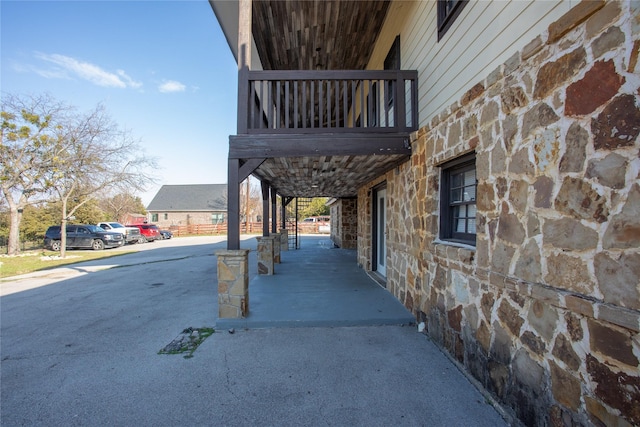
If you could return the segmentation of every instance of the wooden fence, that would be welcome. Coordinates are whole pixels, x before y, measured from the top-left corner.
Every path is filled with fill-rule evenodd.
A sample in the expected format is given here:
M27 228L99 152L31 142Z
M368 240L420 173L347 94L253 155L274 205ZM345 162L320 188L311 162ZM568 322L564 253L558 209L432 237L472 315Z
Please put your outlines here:
M175 226L170 226L169 229L176 237L192 235L227 235L227 223L219 224L198 224ZM299 233L310 234L319 234L328 233L328 223L307 223L299 222L298 227ZM251 223L240 223L240 234L262 234L263 224L260 222L253 222Z

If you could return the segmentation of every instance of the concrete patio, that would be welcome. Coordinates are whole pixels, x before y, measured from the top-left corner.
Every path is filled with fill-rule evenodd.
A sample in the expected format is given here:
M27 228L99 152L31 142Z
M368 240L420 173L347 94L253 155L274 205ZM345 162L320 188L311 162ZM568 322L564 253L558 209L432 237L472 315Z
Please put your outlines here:
M327 235L303 235L301 239L300 249L281 252L282 264L275 264L275 275L252 275L249 284L249 315L243 319L217 319L216 325L218 329L242 328L253 329L258 328L322 326L326 327L343 326L405 325L414 323L415 319L397 299L359 268L356 259L356 250L336 249ZM255 251L249 257L249 272L256 272ZM243 242L243 247L255 250L253 239L250 244Z

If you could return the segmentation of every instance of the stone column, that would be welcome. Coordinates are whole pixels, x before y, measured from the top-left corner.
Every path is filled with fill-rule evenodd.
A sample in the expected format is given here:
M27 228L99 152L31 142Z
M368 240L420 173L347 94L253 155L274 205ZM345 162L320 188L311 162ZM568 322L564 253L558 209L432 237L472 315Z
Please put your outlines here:
M270 236L262 237L256 237L258 243L257 247L258 263L258 274L265 275L274 275L274 237Z
M219 309L218 318L239 318L246 317L249 312L249 302L248 285L249 281L248 266L248 256L249 250L243 249L239 250L222 250L215 253L217 257L218 297Z
M285 227L280 230L280 247L281 251L288 251L288 231Z
M271 236L273 240L273 251L274 263L276 264L280 264L281 262L281 237L279 233L276 233Z

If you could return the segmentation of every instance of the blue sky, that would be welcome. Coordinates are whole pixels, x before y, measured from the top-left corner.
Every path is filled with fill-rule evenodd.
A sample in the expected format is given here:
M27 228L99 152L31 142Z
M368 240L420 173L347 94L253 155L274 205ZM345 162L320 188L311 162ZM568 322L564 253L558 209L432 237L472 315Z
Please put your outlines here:
M158 183L139 195L146 206L162 184L187 184L226 183L228 136L236 133L237 67L214 14L206 0L182 1L154 0L140 1L0 1L1 32L1 61L0 90L24 95L46 93L83 111L89 111L101 102L121 128L128 129L147 154L158 157L160 169L156 173L160 178Z

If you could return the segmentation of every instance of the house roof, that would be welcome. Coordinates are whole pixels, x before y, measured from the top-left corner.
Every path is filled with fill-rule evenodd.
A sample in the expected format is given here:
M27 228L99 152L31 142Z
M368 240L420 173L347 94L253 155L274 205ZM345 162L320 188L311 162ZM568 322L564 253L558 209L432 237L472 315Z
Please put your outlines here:
M170 211L227 211L227 184L195 184L193 185L163 185L150 203L147 208L148 211L159 211L163 212Z

